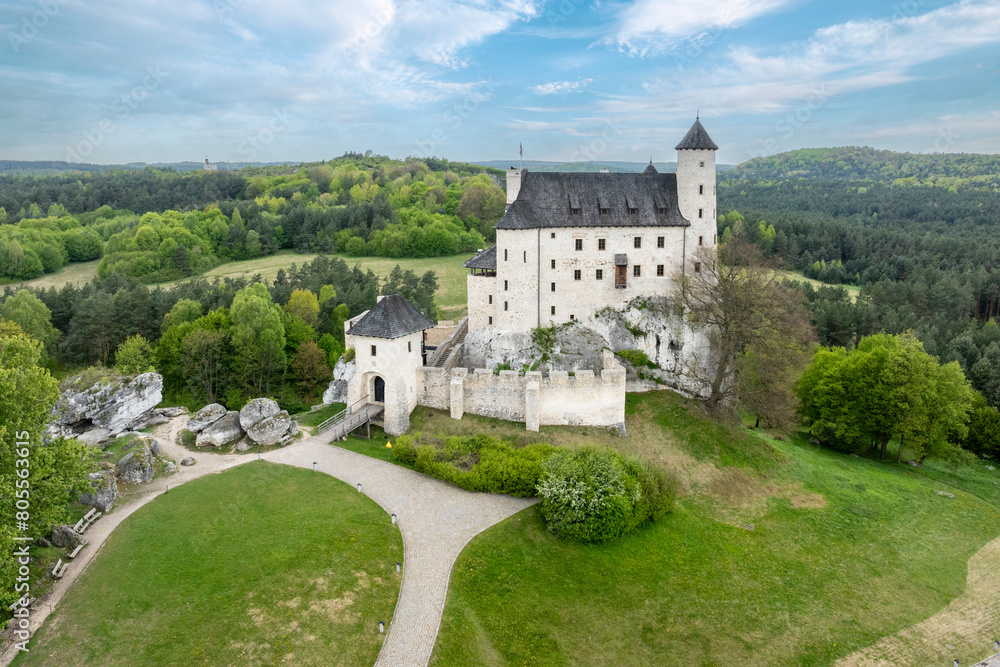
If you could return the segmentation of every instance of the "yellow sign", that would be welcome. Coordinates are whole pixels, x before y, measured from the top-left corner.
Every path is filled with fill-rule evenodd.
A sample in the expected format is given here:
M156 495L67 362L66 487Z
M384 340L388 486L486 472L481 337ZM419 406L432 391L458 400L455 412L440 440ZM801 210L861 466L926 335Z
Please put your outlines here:
M391 442L392 441L387 441L386 447L389 448L391 448L392 447Z

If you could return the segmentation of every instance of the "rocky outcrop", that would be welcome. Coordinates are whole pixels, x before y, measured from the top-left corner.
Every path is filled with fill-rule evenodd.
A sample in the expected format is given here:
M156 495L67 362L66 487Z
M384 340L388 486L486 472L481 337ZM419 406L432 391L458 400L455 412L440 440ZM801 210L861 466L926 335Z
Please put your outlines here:
M193 433L199 433L213 424L227 414L226 408L218 403L214 403L205 406L188 420L187 429Z
M348 383L354 376L356 372L356 362L353 358L350 362L344 362L343 357L337 361L333 373L333 378L323 396L323 404L328 405L335 403L347 403L347 395Z
M193 466L195 463L195 459L192 457L185 457L180 461L180 465L185 466Z
M89 446L103 449L111 441L110 434L106 429L100 428L92 429L78 436L78 439Z
M201 447L211 445L218 448L242 438L245 432L240 423L240 413L236 411L229 411L200 432L195 442L196 446Z
M118 496L117 480L114 467L87 475L94 490L80 495L80 503L89 505L104 513L108 512L112 507L115 500Z
M73 549L80 545L85 543L83 536L75 531L73 527L68 525L55 525L52 530L52 543L56 546L66 548Z
M79 386L81 380L64 390L52 413L53 420L49 428L49 435L74 436L82 432L92 430L94 426L104 429L113 437L130 428L145 426L153 409L162 399L162 377L156 373L145 373L130 379L126 377L111 377L103 378L90 386Z
M297 426L291 419L287 411L282 410L277 413L260 420L250 425L247 429L247 436L257 444L263 446L269 446L281 443L290 433L294 434L294 430Z
M240 417L240 424L244 430L249 431L250 427L281 412L280 408L277 402L268 398L256 398L248 402L239 413Z
M131 449L116 465L116 476L120 482L131 484L142 484L152 481L154 474L154 456L150 445L152 438L136 438L131 444Z

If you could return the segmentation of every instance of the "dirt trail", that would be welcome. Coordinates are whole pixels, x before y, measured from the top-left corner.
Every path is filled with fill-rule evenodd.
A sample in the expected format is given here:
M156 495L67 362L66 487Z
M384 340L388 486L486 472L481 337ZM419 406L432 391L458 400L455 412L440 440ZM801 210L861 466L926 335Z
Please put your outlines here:
M992 654L993 642L1000 634L1000 536L986 545L969 559L967 584L964 592L935 615L838 661L835 667L892 667L908 665L950 665L956 657L965 666Z
M256 458L252 455L225 455L193 452L176 443L177 434L187 425L188 415L183 415L158 426L152 434L159 442L162 456L174 460L178 465L177 471L167 476L156 479L120 505L114 507L110 513L98 519L84 534L88 543L76 558L70 561L63 577L53 583L49 591L32 605L30 628L33 635L53 611L77 578L97 555L112 531L135 511L161 494L169 487L174 487L205 475L215 473ZM0 648L0 664L8 666L18 652L8 638ZM180 459L191 455L197 462L192 466L179 466Z

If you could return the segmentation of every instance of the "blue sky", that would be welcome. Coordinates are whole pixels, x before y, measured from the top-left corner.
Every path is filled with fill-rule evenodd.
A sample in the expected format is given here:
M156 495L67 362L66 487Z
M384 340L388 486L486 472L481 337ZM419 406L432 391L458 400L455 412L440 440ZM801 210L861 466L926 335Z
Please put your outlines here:
M720 149L718 161L730 163L802 147L861 145L912 152L1000 152L1000 0L865 0L365 0L310 2L301 0L33 0L0 3L0 158L108 163L200 160L227 161L318 160L369 149L396 157L434 155L456 160L516 159L520 142L528 160L674 160L674 148L698 112Z

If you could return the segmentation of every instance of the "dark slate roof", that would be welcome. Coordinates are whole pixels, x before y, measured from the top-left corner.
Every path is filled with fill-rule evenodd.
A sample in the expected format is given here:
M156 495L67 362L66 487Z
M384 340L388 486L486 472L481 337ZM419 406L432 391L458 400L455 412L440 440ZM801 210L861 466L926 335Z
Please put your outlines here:
M464 267L476 269L487 269L496 270L496 244L478 254L463 264Z
M627 254L623 253L616 253L614 256L616 266L626 266L629 264Z
M678 207L676 174L641 173L580 173L532 172L528 171L524 174L517 198L496 226L497 229L526 229L568 227L638 227L689 226L690 222L682 217ZM578 215L571 214L571 208L581 210ZM608 214L600 214L601 207L609 210ZM636 214L629 214L629 208L637 209ZM658 214L659 208L666 211Z
M682 140L675 148L675 150L692 149L705 149L718 150L719 147L714 143L703 126L697 118L695 122Z
M644 169L643 174L658 174L659 172L650 160L650 164Z
M392 294L384 297L347 332L350 335L390 339L396 338L418 332L436 326L404 298L398 294Z

